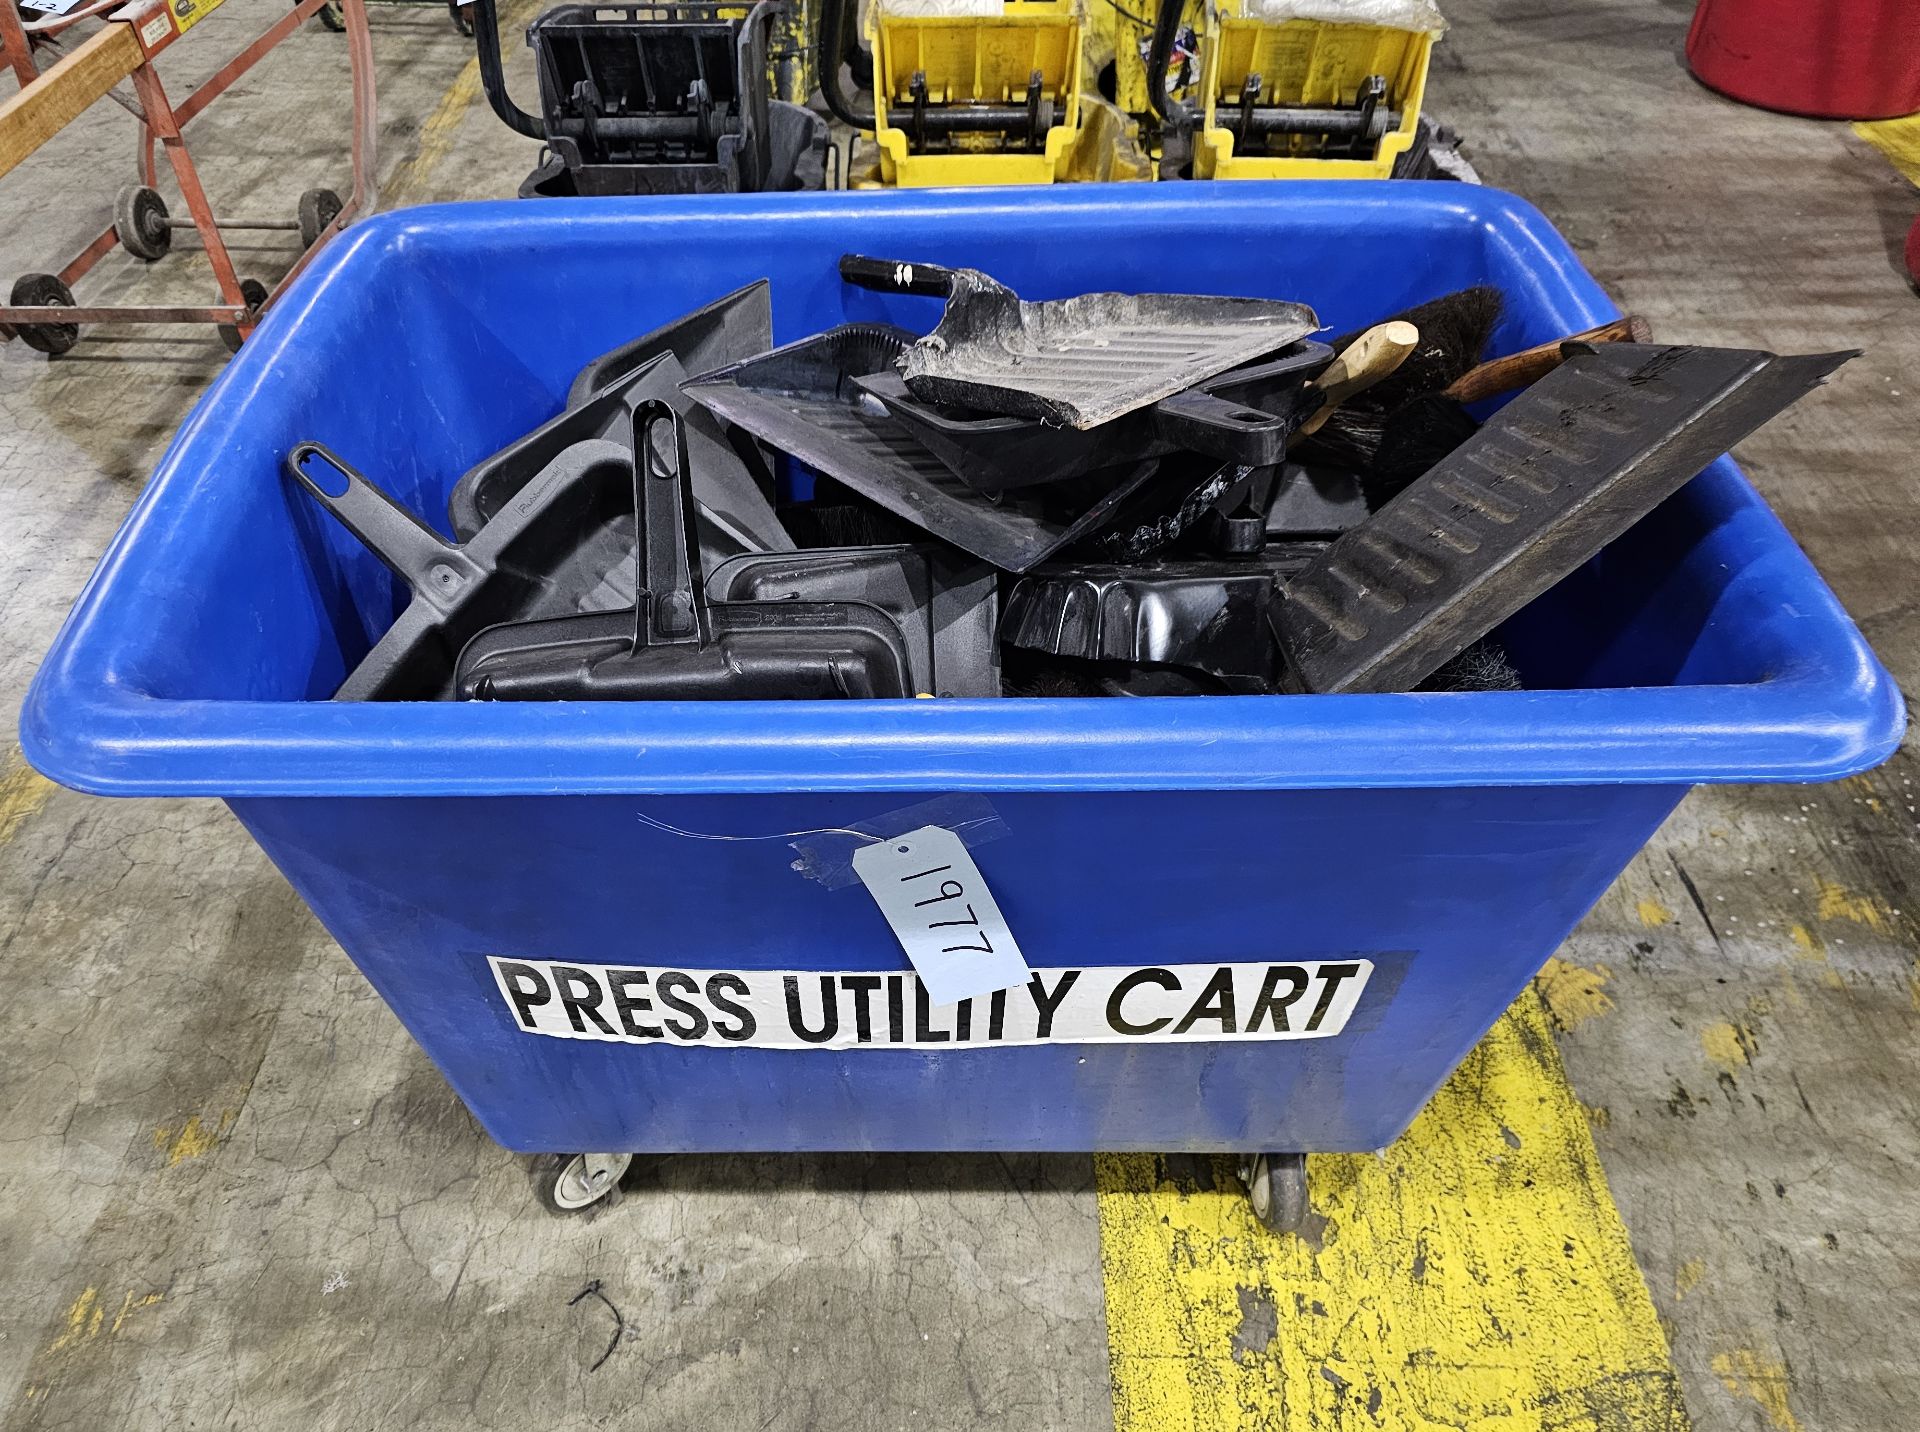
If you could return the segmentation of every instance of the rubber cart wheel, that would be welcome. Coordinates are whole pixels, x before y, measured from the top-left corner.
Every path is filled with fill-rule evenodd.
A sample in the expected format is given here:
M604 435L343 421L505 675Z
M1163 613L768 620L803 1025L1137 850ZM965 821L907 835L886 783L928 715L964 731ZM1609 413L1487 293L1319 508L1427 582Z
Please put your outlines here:
M72 290L54 274L30 273L19 277L12 286L9 299L12 306L75 305ZM53 356L67 353L77 342L80 330L78 323L16 324L15 330L22 341L34 350Z
M298 201L297 215L303 250L312 247L342 210L342 201L336 192L326 188L315 188L304 192Z
M604 1203L614 1196L632 1161L631 1154L580 1154L543 1155L533 1160L532 1179L536 1194L544 1208L555 1215L572 1216Z
M473 38L475 31L469 8L459 0L448 0L448 8L456 31L465 38Z
M240 282L241 294L251 310L257 313L269 296L267 288L260 280L244 277ZM230 352L237 352L242 345L243 339L237 325L223 325L218 326L220 335Z
M344 32L346 25L343 8L339 0L328 0L328 3L322 6L318 13L320 21L325 28L335 32Z
M170 251L172 230L167 221L169 216L165 201L156 189L142 185L125 185L117 192L114 210L114 227L122 246L133 255L149 262L160 259Z
M1242 1172L1252 1210L1262 1224L1275 1233L1290 1234L1299 1232L1305 1221L1308 1207L1305 1155L1296 1153L1268 1153L1254 1156Z

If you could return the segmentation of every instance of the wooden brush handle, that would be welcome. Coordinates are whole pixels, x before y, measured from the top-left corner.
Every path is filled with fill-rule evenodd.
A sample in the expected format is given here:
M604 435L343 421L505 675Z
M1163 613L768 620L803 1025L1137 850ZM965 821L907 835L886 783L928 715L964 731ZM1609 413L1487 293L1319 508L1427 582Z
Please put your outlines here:
M1396 320L1370 327L1334 358L1327 368L1307 385L1325 394L1325 404L1296 430L1296 439L1317 431L1340 404L1390 376L1418 346L1419 331L1412 323Z
M1445 397L1466 404L1530 385L1557 367L1563 360L1563 344L1571 343L1649 342L1652 330L1643 317L1627 316L1603 325L1476 366L1442 391Z

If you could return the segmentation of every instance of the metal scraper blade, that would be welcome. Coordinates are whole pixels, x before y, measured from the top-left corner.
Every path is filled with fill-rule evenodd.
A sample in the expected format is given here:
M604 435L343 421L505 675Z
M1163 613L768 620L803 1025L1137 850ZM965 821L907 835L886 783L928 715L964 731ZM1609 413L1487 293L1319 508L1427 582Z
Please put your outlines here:
M1575 570L1727 450L1810 391L1856 352L1784 357L1758 351L1612 343L1581 351L1502 408L1476 434L1369 519L1346 533L1286 587L1271 612L1294 687L1311 692L1403 692Z

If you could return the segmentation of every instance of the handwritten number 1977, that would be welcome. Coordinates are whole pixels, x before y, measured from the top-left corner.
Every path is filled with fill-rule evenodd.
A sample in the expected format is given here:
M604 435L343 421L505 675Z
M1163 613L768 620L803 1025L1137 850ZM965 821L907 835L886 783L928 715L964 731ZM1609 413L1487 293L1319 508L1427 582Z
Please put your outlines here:
M981 944L958 944L942 948L943 954L963 951L994 953L990 938L984 931L978 931L979 921L970 902L965 905L968 918L933 921L928 924L929 929L969 926L976 928ZM949 901L963 898L967 892L959 881L944 880L937 887L938 893L914 902L914 908L937 906ZM901 877L900 883L906 883L950 871L953 867L949 864Z

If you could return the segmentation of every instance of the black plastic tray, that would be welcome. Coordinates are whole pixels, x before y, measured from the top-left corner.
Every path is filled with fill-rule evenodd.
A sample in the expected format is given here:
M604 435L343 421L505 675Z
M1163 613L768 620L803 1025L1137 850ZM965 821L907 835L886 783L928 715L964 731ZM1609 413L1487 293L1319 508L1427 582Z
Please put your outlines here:
M1318 396L1304 390L1304 382L1331 361L1330 347L1304 339L1267 362L1226 373L1092 429L1080 430L1034 419L964 412L917 399L898 372L890 370L856 380L954 473L980 492L995 494L1061 481L1096 469L1186 450L1260 467L1281 461L1291 432L1318 406Z
M1270 689L1279 674L1279 655L1268 617L1280 583L1308 565L1325 543L1272 544L1252 561L1168 560L1137 565L1049 564L1019 579L1007 596L1002 636L1011 645L1079 660L1189 668L1228 678L1243 678L1256 689Z
M686 391L710 410L818 472L835 479L899 517L1003 569L1022 572L1101 526L1123 499L1152 480L1157 468L1149 461L1081 478L1099 491L1086 505L1068 513L1016 496L996 502L963 483L854 379L890 369L915 336L891 325L855 324L843 326L687 382Z
M1746 350L1608 343L1584 348L1495 413L1476 434L1360 525L1347 532L1289 584L1273 615L1295 685L1312 692L1406 691L1593 556L1715 458L1815 387L1853 353L1787 357Z

